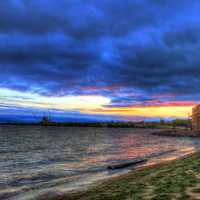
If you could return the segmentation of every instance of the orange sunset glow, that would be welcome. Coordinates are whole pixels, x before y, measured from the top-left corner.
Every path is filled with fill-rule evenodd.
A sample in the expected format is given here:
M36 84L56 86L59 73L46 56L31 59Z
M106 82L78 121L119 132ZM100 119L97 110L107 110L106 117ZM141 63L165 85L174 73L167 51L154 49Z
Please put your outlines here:
M114 108L110 108L106 109L106 108L94 111L91 111L91 113L106 114L118 115L125 116L135 116L154 117L171 117L176 118L180 117L181 118L185 118L191 113L192 109L193 106L147 106L143 107L128 107Z

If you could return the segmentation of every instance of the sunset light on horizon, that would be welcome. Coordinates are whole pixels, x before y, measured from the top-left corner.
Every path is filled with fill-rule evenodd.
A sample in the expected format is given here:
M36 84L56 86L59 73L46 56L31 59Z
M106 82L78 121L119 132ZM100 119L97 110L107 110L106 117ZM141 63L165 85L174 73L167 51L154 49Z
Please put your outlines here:
M59 110L63 112L68 112L77 111L83 114L93 114L98 115L104 117L105 115L114 116L114 117L119 116L119 119L124 119L127 117L135 116L134 121L137 117L150 118L153 120L155 118L187 118L191 114L192 108L198 102L186 101L176 101L162 102L157 99L143 102L143 104L140 102L135 102L135 105L123 106L112 104L112 98L115 98L115 96L109 97L111 98L98 95L77 95L59 96L57 97L41 95L36 93L15 91L7 89L0 88L0 101L1 109L6 106L12 110L12 107L25 108L29 110L34 109L43 109L43 113L45 110L48 111ZM128 96L130 94L125 94ZM137 97L140 95L138 93ZM162 95L157 95L162 97Z

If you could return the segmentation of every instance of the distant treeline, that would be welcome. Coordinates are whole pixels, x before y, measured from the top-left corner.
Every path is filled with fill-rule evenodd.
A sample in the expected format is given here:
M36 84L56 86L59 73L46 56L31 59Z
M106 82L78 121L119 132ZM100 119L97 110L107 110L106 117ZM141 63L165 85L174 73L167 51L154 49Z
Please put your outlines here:
M31 125L50 126L56 126L75 127L106 127L110 128L114 127L127 128L191 128L191 122L188 118L188 120L182 119L177 119L170 121L166 121L162 119L160 121L156 122L147 122L143 121L137 122L94 122L54 122L50 120L46 117L43 117L40 123L4 123L7 125Z

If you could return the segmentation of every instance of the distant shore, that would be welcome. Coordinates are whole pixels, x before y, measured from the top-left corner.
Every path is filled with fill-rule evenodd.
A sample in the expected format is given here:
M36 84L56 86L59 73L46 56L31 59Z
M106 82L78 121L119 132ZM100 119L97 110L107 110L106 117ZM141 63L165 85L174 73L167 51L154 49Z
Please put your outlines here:
M163 136L179 137L200 137L200 131L197 131L185 129L165 129L167 130L163 130L151 133L154 135Z
M129 173L103 182L98 185L93 186L93 187L86 191L79 192L75 192L68 195L60 195L52 197L44 196L41 200L93 200L111 200L134 199L160 199L197 199L194 197L198 197L200 193L200 171L199 167L200 163L200 153L197 152L177 160L172 161L158 164L142 168Z
M41 120L43 121L27 123L23 122L4 122L0 123L0 125L19 126L47 126L66 127L97 127L116 128L141 128L170 129L190 129L190 122L187 120L176 120L168 122L147 122L143 121L137 122L130 122L132 121L124 122L117 121L101 122L58 122L52 121L47 118L45 118Z

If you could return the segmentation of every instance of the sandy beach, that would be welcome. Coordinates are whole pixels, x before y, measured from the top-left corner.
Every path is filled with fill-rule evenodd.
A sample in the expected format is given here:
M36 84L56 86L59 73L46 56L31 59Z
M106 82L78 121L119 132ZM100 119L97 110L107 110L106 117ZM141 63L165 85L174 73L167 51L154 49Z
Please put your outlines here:
M51 194L40 197L40 200L48 199L49 200L106 200L139 199L137 200L146 199L160 199L199 199L200 189L200 172L199 168L200 160L200 152L185 152L185 155L178 158L177 157L173 157L166 159L161 160L161 162L157 163L151 163L140 167L124 175L119 176L108 180L97 183L89 188L78 192L75 191L67 195L58 194L52 197Z

